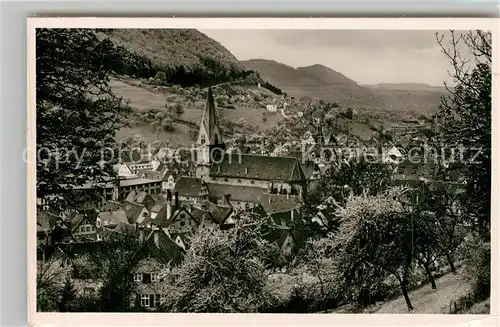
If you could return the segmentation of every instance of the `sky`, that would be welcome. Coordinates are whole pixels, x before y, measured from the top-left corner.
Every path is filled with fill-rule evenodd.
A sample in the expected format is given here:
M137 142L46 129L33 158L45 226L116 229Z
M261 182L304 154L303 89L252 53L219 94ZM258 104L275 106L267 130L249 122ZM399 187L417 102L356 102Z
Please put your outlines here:
M450 66L436 40L436 33L448 33L443 31L363 30L235 30L200 30L205 34L220 43L233 53L239 60L258 59L271 59L295 67L319 64L327 66L345 75L360 84L395 83L424 83L436 86L443 86L444 81L451 82L448 72Z

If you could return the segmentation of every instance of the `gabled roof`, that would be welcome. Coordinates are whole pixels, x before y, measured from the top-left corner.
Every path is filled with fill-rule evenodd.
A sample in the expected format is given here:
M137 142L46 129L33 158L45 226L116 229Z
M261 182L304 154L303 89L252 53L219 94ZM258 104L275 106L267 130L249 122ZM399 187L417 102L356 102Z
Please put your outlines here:
M222 177L241 178L257 180L295 182L300 182L307 181L298 159L294 157L279 157L245 154L233 154L225 153L220 163L214 163L211 168L210 172L210 176L215 177Z
M168 179L171 175L172 177L173 175L174 181L177 179L177 175L178 175L174 170L171 170L169 169L165 171L163 176L162 181L168 181Z
M209 202L208 205L208 209L210 213L213 220L218 224L223 224L231 214L232 214L233 210L232 206L219 205Z
M147 192L143 191L138 192L134 190L133 189L128 195L125 201L130 202L134 202L139 204L143 204L146 198L149 196Z
M198 178L186 176L182 176L176 183L175 188L175 192L179 192L179 196L194 197L200 197L205 196L203 189L205 185L204 181Z
M239 185L219 184L213 183L207 183L209 193L209 197L216 200L223 199L227 195L229 195L229 201L237 201L254 203L258 203L261 196L266 190L262 188L258 187L247 186Z
M141 213L145 207L144 205L139 204L131 202L125 202L123 207L127 217L128 222L131 224L135 224L137 221Z
M41 210L40 209L37 213L37 232L39 231L50 232L53 228L55 225L57 220L62 218L58 216L51 213L47 211Z
M129 224L126 212L123 209L113 210L104 211L99 213L99 217L101 218L103 226L104 225L119 225L117 224L122 223Z
M143 178L145 178L155 180L162 180L162 174L160 171L146 170L142 170L138 171L137 175Z
M117 201L110 200L108 201L107 201L102 210L105 211L107 211L112 210L112 211L120 209L122 207L121 203Z
M274 194L264 193L260 198L260 203L264 209L267 214L272 214L284 212L288 212L295 209L299 209L301 207L302 203L300 196L286 195L278 194Z
M77 227L81 224L82 221L86 220L90 223L95 225L96 218L97 218L99 213L91 211L93 212L83 213L79 213L73 217L73 218L70 223L71 225L71 231L75 231Z
M183 249L176 244L162 229L155 229L148 235L144 243L150 254L157 259L162 263L167 264L171 264L175 265L181 262L185 253ZM157 244L155 244L155 240L154 233L158 233L157 236Z

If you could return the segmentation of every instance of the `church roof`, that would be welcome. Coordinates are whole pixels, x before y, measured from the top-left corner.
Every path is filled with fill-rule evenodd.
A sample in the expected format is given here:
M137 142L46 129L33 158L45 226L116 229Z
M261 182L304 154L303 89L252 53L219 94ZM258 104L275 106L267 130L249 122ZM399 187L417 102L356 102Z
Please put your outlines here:
M305 176L298 159L294 157L278 157L244 154L233 154L225 153L220 163L214 163L211 168L210 176L215 177L226 177L273 181L297 182L306 180Z
M222 199L225 195L229 195L229 201L237 201L258 203L261 196L266 190L260 187L237 185L220 184L212 183L207 183L210 198L218 199Z

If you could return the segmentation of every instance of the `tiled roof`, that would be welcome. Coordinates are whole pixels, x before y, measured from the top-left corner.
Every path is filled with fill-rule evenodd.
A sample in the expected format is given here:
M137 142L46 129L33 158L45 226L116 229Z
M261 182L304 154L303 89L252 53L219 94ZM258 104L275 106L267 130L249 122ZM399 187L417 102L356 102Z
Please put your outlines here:
M156 213L160 212L160 211L163 207L165 205L161 204L157 204L159 203L155 204L151 209L150 212L156 212Z
M126 214L128 222L131 224L135 224L138 219L141 212L145 207L145 206L135 203L129 202L125 202L124 205L124 210Z
M213 183L208 183L209 197L217 200L222 199L225 195L229 195L229 201L240 201L245 202L258 203L261 196L266 190L262 188L258 187L238 185L219 184Z
M221 224L225 222L228 217L230 216L233 211L233 210L232 206L227 206L219 205L209 202L208 204L208 208L211 215L213 219L217 224Z
M145 178L135 178L131 179L128 179L120 180L120 186L122 187L140 185L154 183L158 183L161 181Z
M95 225L96 217L97 219L98 213L96 212L90 212L86 213L79 213L75 215L72 219L70 223L71 229L71 231L74 231L84 219Z
M138 191L132 190L128 195L125 201L129 202L133 202L141 204L143 204L144 201L148 195L148 193L144 191L136 192Z
M129 224L128 219L125 210L121 209L113 211L112 210L106 211L101 212L99 215L102 221L102 224L105 225L109 224L112 225L118 225L118 223L122 223Z
M121 203L117 201L115 201L109 200L111 201L107 201L103 208L103 211L116 210L120 209L121 207Z
M243 154L231 154L225 153L220 163L214 163L211 168L210 175L216 177L226 177L252 179L256 180L283 181L289 182L294 181L305 181L306 178L298 160L294 157L279 157Z
M204 184L203 180L198 178L193 177L183 176L176 182L175 188L175 192L179 192L179 196L194 197L199 197L204 196L202 191Z
M184 250L177 245L162 229L157 229L152 231L148 236L145 243L148 249L153 256L163 263L179 264L182 260L184 255ZM157 237L158 239L158 246L155 243L154 233L158 233Z
M261 195L260 199L260 203L266 212L267 214L271 214L291 211L291 210L300 208L302 204L300 196L273 194L266 193Z
M138 171L137 175L143 178L155 180L162 180L162 174L160 171L146 170L140 170L142 171Z

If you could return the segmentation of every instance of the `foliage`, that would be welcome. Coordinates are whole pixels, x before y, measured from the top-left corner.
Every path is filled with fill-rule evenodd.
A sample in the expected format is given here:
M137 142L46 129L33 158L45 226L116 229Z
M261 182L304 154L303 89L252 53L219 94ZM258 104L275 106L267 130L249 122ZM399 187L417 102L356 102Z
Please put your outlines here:
M159 81L162 84L166 84L167 80L167 78L165 72L161 71L158 71L155 76L155 80Z
M107 42L99 41L91 30L77 29L36 29L36 74L37 154L37 197L50 199L52 206L63 208L76 205L71 189L91 180L97 182L97 189L105 178L115 176L113 165L116 159L113 150L115 146L114 136L116 131L125 125L123 118L128 108L124 107L121 99L114 96L108 84L111 71L105 64L114 54L114 48Z
M414 252L412 220L400 201L404 192L398 190L381 195L373 196L365 194L358 196L351 195L344 206L339 209L337 214L340 220L340 226L331 246L338 258L338 269L342 283L346 289L362 290L370 287L387 277L392 276L398 280L402 292L405 298L409 311L413 308L408 296L409 279L413 260ZM365 278L370 276L378 278Z
M451 66L450 74L457 85L453 88L448 88L449 95L443 99L439 113L441 140L446 147L457 149L465 147L462 159L456 150L455 156L449 160L459 165L466 171L466 192L463 196L464 208L474 228L479 231L485 241L489 241L490 235L491 162L491 90L492 36L491 31L472 31L464 33L458 33L451 31L448 39L443 35L437 35L438 41ZM464 46L468 50L468 54L461 53L460 48Z
M36 292L37 294L37 311L46 312L50 312L57 311L60 295L60 291L62 287L62 282L71 274L71 267L65 266L63 260L52 257L52 258L46 261L41 261L37 262Z
M259 230L261 223L255 220L249 212L239 216L234 228L228 231L223 231L214 227L199 230L192 238L190 247L182 264L167 272L165 279L170 291L165 306L168 311L179 312L257 312L260 308L268 306L271 300L271 294L267 287L265 269L263 261L268 243L261 238Z

